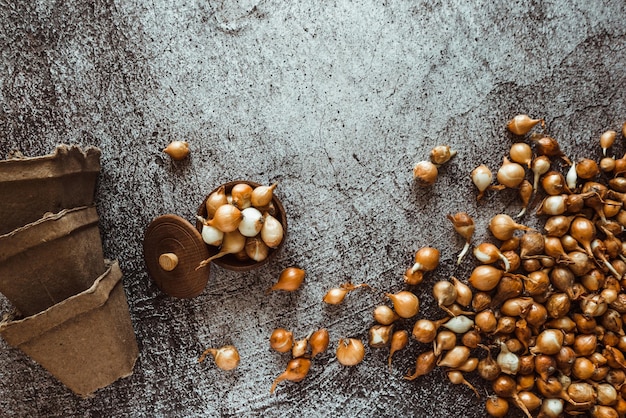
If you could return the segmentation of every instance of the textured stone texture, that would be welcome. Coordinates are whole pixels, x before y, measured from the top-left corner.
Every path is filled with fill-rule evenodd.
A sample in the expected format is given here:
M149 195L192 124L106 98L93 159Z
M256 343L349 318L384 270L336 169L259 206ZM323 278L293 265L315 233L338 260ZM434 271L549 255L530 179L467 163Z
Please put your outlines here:
M467 277L472 260L456 268L454 260L463 243L443 215L462 210L474 215L478 225L476 239L486 239L485 222L496 212L518 213L519 207L514 192L492 194L478 205L467 173L482 162L496 169L512 140L503 127L509 117L521 112L546 118L548 128L571 159L601 155L596 140L605 129L619 129L626 118L626 9L623 0L530 2L398 1L131 1L0 1L0 156L18 148L26 155L48 154L61 142L101 147L102 169L96 196L106 257L119 259L141 353L133 375L97 392L93 399L79 399L18 351L0 340L0 416L427 416L484 417L482 404L468 388L451 386L441 371L409 383L402 378L412 367L416 355L427 348L415 342L396 356L391 373L386 367L387 349L368 349L365 362L355 368L340 367L330 351L314 362L310 375L302 383L282 383L274 395L268 394L272 380L284 370L288 357L270 351L267 341L272 329L282 326L302 337L317 327L329 327L333 350L340 336L366 338L374 306L387 302L383 292L403 289L402 272L411 264L414 250L430 244L442 250L442 266L415 290L422 300L422 317L440 317L429 290L436 277ZM158 214L173 213L191 220L206 193L220 183L240 178L266 183L280 181L277 192L289 215L288 242L276 261L254 272L234 273L214 267L206 292L192 300L175 300L162 295L145 272L141 246L144 229ZM411 179L411 165L427 156L431 147L445 142L460 152L441 172L437 184L428 190L416 188ZM195 359L208 346L235 344L242 355L241 367L226 374L209 363L198 364ZM287 265L297 265L308 271L305 286L294 294L264 292ZM327 289L348 280L373 286L350 294L343 305L327 308L320 300ZM171 162L160 150L175 138L189 141L193 152L187 161ZM483 395L491 390L470 375ZM625 149L620 138L614 152L620 157ZM2 298L0 306L5 313L11 306Z

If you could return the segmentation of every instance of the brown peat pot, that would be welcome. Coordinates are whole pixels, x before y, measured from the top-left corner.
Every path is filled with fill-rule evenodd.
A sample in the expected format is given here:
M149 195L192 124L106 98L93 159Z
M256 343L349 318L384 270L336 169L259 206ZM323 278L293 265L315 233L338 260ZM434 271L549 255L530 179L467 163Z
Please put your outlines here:
M34 315L92 286L94 279L104 273L105 269L101 239L98 224L99 219L95 206L89 206L63 210L54 214L49 214L38 220L0 236L0 292L25 316Z
M96 185L100 169L100 149L93 147L81 148L77 146L59 145L53 154L28 158L16 158L0 161L0 196L2 200L0 207L0 236L24 225L38 220L48 212L56 213L63 209L93 205Z
M10 316L0 321L0 335L12 346L19 349L46 369L61 382L77 394L84 397L90 396L96 390L106 386L121 378L131 375L139 352L129 312L129 308L122 283L122 273L117 262L106 262L106 269L103 274L90 278L91 285L87 289L60 302L37 314L23 318Z

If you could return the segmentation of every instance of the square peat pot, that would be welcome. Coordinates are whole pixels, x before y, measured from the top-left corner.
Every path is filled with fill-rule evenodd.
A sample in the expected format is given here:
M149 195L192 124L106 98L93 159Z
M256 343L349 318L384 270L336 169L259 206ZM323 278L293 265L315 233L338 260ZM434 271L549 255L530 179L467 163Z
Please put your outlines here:
M53 376L81 397L90 397L97 389L105 387L119 379L131 375L139 352L130 316L126 297L122 283L122 274L117 261L107 263L106 272L98 277L87 290L68 298L40 313L20 319L8 318L0 322L0 335L12 346L19 349L50 372Z
M58 212L63 209L90 205L94 203L95 190L100 168L100 148L88 147L84 150L77 146L59 145L53 154L29 158L14 158L0 161L0 196L2 200L0 207L0 234L4 234L40 218L47 212Z
M98 223L99 218L95 207L91 206L63 210L55 214L48 214L39 220L0 236L0 292L25 316L33 315L91 287L95 278L103 274L106 269L103 257L102 245Z

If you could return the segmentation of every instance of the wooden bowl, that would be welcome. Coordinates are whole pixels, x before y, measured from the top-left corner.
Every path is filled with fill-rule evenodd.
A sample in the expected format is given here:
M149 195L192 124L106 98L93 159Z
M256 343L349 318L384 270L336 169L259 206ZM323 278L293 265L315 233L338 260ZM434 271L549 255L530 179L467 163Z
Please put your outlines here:
M278 252L282 247L287 237L287 221L285 211L283 205L274 193L272 200L274 209L274 213L269 213L273 216L282 224L284 232L283 239L277 248L271 248L267 257L263 260L258 262L251 259L241 259L232 254L229 254L213 260L215 264L226 269L236 271L248 271L259 267L265 264L275 257ZM226 183L217 187L207 195L198 209L197 214L203 218L207 217L206 201L211 194L219 189L219 187L224 186L227 196L236 184L244 183L249 185L254 188L262 185L251 181L241 180ZM211 257L219 252L219 247L206 245L209 251ZM197 220L196 227L200 233L203 226L201 221Z

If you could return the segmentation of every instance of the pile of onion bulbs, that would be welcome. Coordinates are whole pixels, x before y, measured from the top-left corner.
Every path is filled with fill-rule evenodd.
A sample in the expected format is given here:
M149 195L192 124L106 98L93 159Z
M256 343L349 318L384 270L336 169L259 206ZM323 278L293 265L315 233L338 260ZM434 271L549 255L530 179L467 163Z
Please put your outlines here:
M207 245L220 248L218 253L201 262L198 268L204 267L214 260L232 253L239 260L253 260L260 263L269 256L271 250L277 248L284 239L284 228L280 221L271 214L276 212L272 200L277 183L268 186L264 185L253 187L243 182L234 185L228 194L223 185L209 195L205 203L207 214L207 218L198 217L202 224L202 238Z
M465 385L479 395L471 381L480 379L491 389L484 403L488 416L503 417L516 408L529 417L589 416L594 417L626 417L626 335L623 324L626 317L626 245L623 232L626 225L626 156L618 159L606 155L619 133L607 130L600 138L602 157L571 161L562 151L557 141L545 133L545 121L519 114L506 125L516 141L497 172L496 185L490 169L483 164L471 173L471 177L479 192L478 199L506 188L518 190L523 210L517 214L498 213L489 219L490 240L472 244L474 222L466 212L447 216L466 241L465 255L471 242L475 266L468 277L436 278L432 291L443 315L437 319L417 318L412 329L412 338L433 348L417 355L414 369L405 377L411 381L429 373L437 366L444 369L451 383ZM435 277L440 255L428 246L431 256L414 265L405 275L406 284L420 285L425 271ZM535 229L514 219L533 214L542 226ZM386 313L375 327L394 325L394 313ZM377 312L386 312L378 306Z

